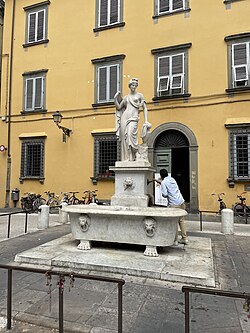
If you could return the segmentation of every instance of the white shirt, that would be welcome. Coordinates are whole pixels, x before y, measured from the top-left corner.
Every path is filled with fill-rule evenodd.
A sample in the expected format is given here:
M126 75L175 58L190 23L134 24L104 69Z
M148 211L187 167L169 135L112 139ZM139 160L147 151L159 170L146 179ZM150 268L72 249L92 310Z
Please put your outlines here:
M173 178L169 175L162 180L161 185L162 196L168 199L168 202L169 206L176 205L182 205L180 204L184 203L184 199L174 178Z

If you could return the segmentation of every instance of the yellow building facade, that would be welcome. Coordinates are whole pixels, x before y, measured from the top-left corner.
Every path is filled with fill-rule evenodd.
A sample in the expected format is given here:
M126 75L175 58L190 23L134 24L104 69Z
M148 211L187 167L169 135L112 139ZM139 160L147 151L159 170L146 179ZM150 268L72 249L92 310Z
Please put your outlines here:
M18 187L21 196L28 191L42 194L46 191L60 192L79 191L79 196L87 189L98 189L98 198L109 200L114 192L114 176L108 169L119 156L119 145L115 133L115 108L113 100L114 93L119 89L124 97L128 92L128 82L133 76L139 79L138 91L142 92L147 103L149 118L152 128L149 143L149 158L157 172L165 166L177 181L191 213L199 210L218 210L218 203L212 193L225 193L225 200L229 208L236 200L237 194L250 190L250 29L248 16L250 5L248 0L202 2L195 0L115 0L75 0L71 1L57 0L44 1L26 0L6 0L2 67L0 144L8 149L0 152L0 207L13 206L11 190ZM52 116L58 110L63 116L60 126L70 129L70 136L64 135L64 143L62 139L62 130L55 125ZM141 113L140 128L143 121Z

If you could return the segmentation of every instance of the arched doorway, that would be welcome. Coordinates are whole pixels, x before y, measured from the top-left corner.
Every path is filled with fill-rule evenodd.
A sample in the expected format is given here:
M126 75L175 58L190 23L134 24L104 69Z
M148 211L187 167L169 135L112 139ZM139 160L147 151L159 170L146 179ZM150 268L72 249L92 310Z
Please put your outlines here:
M149 140L149 158L153 167L158 171L162 168L166 168L176 180L186 201L189 212L198 212L198 148L197 141L193 132L185 125L175 122L163 124L154 129Z
M179 131L175 130L166 130L160 134L157 138L155 142L154 153L154 167L156 168L156 172L159 172L161 168L166 168L171 175L177 182L181 192L184 198L186 203L189 204L190 200L190 194L189 187L190 189L189 174L189 143L185 135Z

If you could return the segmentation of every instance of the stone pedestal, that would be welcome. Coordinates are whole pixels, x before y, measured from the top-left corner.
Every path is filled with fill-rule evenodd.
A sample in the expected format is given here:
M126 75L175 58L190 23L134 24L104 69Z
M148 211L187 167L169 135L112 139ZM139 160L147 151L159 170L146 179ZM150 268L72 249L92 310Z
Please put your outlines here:
M148 187L147 180L152 180L155 169L150 166L152 165L148 162L143 160L141 161L122 161L116 162L115 167L109 169L115 172L115 193L111 199L111 205L118 206L124 206L129 207L133 206L138 207L148 207Z

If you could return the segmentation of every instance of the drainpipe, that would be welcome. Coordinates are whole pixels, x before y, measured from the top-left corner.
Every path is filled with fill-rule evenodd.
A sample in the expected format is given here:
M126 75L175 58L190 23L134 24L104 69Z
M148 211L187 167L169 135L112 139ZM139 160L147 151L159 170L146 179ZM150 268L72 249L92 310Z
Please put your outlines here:
M10 53L10 63L9 84L9 105L7 117L8 123L8 146L7 144L8 150L7 165L6 186L6 190L5 207L9 209L10 195L10 191L11 171L11 115L12 87L12 81L13 61L13 54L14 34L15 14L15 12L16 0L13 0L12 7L12 23Z

